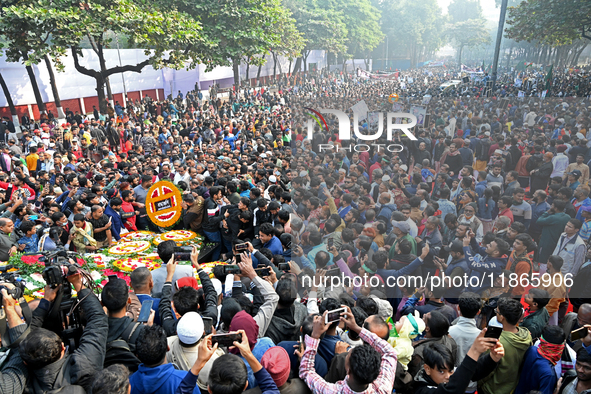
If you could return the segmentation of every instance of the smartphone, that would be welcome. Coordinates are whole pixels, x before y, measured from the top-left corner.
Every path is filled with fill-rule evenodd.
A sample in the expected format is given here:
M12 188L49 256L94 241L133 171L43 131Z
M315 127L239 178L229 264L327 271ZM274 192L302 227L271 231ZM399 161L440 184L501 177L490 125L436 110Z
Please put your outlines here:
M278 268L281 271L289 271L291 268L289 264L290 263L279 263Z
M325 276L338 276L341 272L339 267L331 269L326 272Z
M587 336L588 334L588 330L586 327L582 327L578 329L571 332L570 337L571 337L571 341L575 341L583 338Z
M231 274L240 274L241 271L238 265L227 265L223 266L224 275Z
M235 246L235 250L238 252L240 252L248 250L249 248L248 244L244 243L242 244L238 244Z
M339 321L342 313L346 312L347 310L344 306L343 308L339 308L328 312L325 319L325 324L330 324Z
M210 338L212 338L212 346L216 344L217 342L219 347L226 347L233 346L234 342L236 341L240 342L242 339L242 335L239 333L229 333L227 334L222 334L214 335Z
M258 268L254 270L256 271L257 276L262 277L266 277L270 275L270 268Z
M38 215L31 215L29 218L29 220L34 221L38 219Z
M499 339L503 331L503 328L498 326L494 326L488 325L487 330L485 334L485 338L492 338Z
M153 304L153 300L146 300L142 302L142 306L138 317L137 322L145 323L148 322L152 308Z
M204 330L206 335L208 335L212 333L213 321L213 319L209 317L202 317L202 318L204 325Z
M327 247L329 251L334 245L334 240L332 237L327 240Z
M174 255L175 261L190 261L190 257L192 252L192 247L188 246L183 246L177 247L179 246L175 247L174 248Z

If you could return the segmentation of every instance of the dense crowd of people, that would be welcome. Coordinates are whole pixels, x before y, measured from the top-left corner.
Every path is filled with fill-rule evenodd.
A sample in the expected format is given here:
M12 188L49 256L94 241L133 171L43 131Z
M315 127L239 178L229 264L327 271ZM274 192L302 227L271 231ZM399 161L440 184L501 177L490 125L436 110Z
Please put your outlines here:
M139 267L130 274L130 285L112 276L98 294L82 268L66 273L63 285L45 288L43 299L25 303L8 283L1 291L5 317L0 384L2 393L295 393L524 393L591 393L591 202L589 185L591 106L587 86L572 85L588 75L555 74L554 91L543 98L532 93L520 98L509 81L490 97L485 97L486 81L444 91L438 87L453 76L449 70L413 70L376 80L326 72L284 77L272 88L231 90L227 99L194 91L158 102L147 96L124 107L118 102L103 115L95 108L92 117L67 110L63 124L50 115L42 120L23 119L23 133L3 122L0 168L0 261L7 262L13 254L62 250L88 254L115 244L127 231L164 231L149 220L146 208L147 192L156 181L169 180L181 190L183 215L173 228L194 230L215 244L206 261L225 261L213 269L213 277L203 270L199 249L193 247L190 266L177 264L174 241L161 242L156 249L163 265L153 271ZM352 116L351 107L363 100L371 112L411 112L413 107L422 106L427 112L410 136L396 129L390 142L370 115L359 116L362 139L353 132L351 140L342 139L337 118L325 113L325 123L309 123L309 109L341 109ZM59 324L64 289L74 288L78 300ZM137 318L145 300L153 304L147 323ZM81 315L77 333L64 329ZM400 147L396 152L383 148L393 143Z

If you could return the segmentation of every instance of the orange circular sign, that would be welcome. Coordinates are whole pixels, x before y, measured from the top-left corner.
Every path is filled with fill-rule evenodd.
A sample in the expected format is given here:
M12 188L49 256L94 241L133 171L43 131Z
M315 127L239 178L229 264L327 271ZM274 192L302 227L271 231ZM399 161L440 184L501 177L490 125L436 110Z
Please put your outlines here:
M151 221L156 225L164 228L172 226L179 220L182 214L182 196L180 191L174 184L169 181L159 181L150 188L147 194L145 204L147 214Z
M393 102L398 101L399 97L398 94L394 93L392 93L391 95L390 93L388 100L391 103L395 103Z

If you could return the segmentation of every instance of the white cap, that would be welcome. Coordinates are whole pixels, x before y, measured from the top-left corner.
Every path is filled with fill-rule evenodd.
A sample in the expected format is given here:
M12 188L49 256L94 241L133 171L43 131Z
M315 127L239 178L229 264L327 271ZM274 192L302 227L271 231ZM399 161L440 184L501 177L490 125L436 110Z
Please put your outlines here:
M218 296L221 294L222 294L222 284L220 280L216 278L212 278L211 281Z
M185 344L190 345L197 343L200 340L204 333L204 324L202 319L200 315L196 312L186 312L181 318L178 323L177 328L177 334L180 341Z
M269 177L269 181L272 183L276 183L277 181L277 180L276 176L272 175L270 176Z
M387 182L391 180L391 177L388 175L382 175L384 176L380 179L384 182Z
M265 158L268 156L264 153L263 153L261 154L260 155L261 158Z

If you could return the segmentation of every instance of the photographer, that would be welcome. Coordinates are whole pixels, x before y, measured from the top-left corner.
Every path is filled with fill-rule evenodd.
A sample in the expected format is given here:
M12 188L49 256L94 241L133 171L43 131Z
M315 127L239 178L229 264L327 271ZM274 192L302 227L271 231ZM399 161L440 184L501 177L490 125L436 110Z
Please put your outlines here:
M3 363L0 369L0 392L4 394L11 394L9 393L19 394L23 392L29 375L27 368L22 362L21 358L17 349L15 349L18 341L27 329L27 324L23 322L16 311L17 302L12 296L8 294L6 289L1 289L2 299L2 305L6 315L6 319L8 327L8 335L10 339L10 349L2 355ZM5 343L1 344L6 347Z
M177 313L177 315L182 315L188 311L176 312L175 303L179 309L181 305L194 302L196 305L199 301L195 289L195 300L183 300L183 302L178 298L180 291L172 297L173 301L171 305L172 282L177 265L173 255L166 266L167 274L166 280L162 289L162 295L159 307L159 312L161 317L162 325L168 336L176 335L176 328L179 321L174 319L172 312ZM217 294L212 282L208 274L200 268L198 261L199 254L197 248L193 246L190 259L198 274L203 288L205 303L204 310L200 314L205 317L210 317L214 323L218 321Z
M86 318L86 324L77 349L67 354L66 349L60 337L54 332L41 328L61 287L54 289L46 285L44 298L34 312L30 333L21 343L19 347L20 354L31 375L26 391L36 393L59 389L65 386L73 385L82 386L86 391L90 392L95 372L103 364L108 331L108 321L99 301L92 291L84 286L80 273L67 277L68 282L74 286L80 301L76 307L81 308Z

